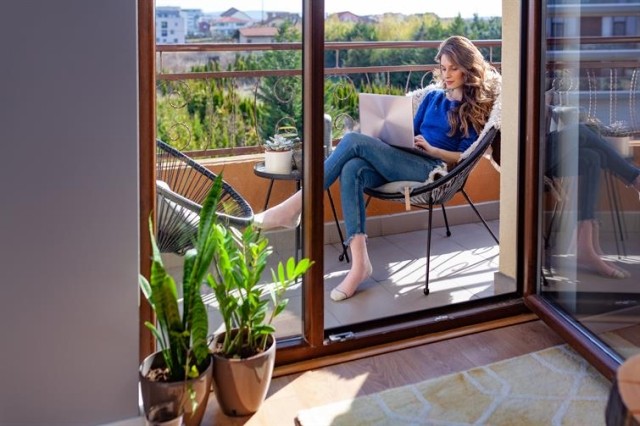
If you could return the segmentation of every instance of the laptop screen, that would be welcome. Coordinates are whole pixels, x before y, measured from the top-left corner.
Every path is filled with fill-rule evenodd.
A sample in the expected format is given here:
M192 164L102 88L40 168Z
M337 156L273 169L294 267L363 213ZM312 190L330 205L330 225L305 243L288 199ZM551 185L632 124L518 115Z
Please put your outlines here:
M413 111L411 97L406 96L359 93L359 99L360 129L362 134L378 138L384 142L391 145L406 148L414 148Z

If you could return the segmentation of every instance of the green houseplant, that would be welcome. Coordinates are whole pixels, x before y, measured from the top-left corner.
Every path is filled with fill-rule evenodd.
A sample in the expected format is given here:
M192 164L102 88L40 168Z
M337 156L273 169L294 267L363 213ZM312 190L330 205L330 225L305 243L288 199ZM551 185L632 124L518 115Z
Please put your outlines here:
M157 340L161 349L144 360L140 369L140 378L145 414L149 413L153 407L164 404L173 403L184 417L185 425L196 425L200 423L205 410L211 384L212 359L208 347L208 315L201 296L200 287L204 280L218 246L215 209L221 196L222 178L218 176L202 206L194 248L187 251L184 257L182 288L182 309L179 308L178 290L173 277L168 274L163 264L154 236L151 219L150 227L152 250L151 274L149 280L140 274L139 280L140 288L154 311L157 319L157 325L145 323Z
M242 231L217 225L215 234L217 250L214 256L214 271L208 277L208 283L215 295L224 323L225 331L215 337L212 349L214 359L213 378L215 393L221 408L228 415L247 415L256 412L264 400L270 383L275 359L274 318L284 310L288 301L285 297L286 290L311 267L312 262L305 258L296 263L292 257L284 265L281 261L276 271L272 271L273 285L266 291L260 281L272 251L267 239L251 225ZM264 298L265 292L271 297Z
M264 142L263 146L265 150L265 170L270 173L279 174L287 174L291 173L292 167L292 160L293 150L298 148L301 144L296 128L291 126L278 127L278 131L274 136L270 137Z

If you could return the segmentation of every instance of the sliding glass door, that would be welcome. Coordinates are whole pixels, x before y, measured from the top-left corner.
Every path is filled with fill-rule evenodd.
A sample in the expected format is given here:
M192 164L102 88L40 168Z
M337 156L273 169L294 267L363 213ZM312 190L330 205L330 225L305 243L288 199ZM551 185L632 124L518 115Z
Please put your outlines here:
M548 0L539 12L539 38L540 62L538 68L530 68L537 79L537 106L540 119L529 126L539 149L538 189L539 194L538 242L539 246L537 294L575 329L580 330L613 359L620 361L640 351L640 202L637 197L640 186L640 113L637 102L640 63L640 6L623 1Z

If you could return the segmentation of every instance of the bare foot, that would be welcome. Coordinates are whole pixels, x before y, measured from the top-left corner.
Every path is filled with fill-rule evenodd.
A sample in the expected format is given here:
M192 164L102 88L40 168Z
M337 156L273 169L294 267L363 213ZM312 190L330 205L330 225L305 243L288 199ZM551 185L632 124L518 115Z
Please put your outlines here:
M345 300L353 296L357 290L357 287L364 281L372 275L372 265L367 258L363 264L357 266L353 265L350 271L341 283L331 291L330 296L333 301L340 301Z

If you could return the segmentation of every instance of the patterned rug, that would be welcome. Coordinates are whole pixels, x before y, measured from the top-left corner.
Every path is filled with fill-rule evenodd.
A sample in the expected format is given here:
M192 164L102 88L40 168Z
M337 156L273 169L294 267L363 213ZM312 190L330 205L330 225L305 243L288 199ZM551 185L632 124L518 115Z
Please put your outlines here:
M585 426L605 424L604 415L610 383L581 357L565 344L459 373L452 374L358 398L301 411L296 419L298 426L431 425L456 426L469 425L516 426L567 425Z

